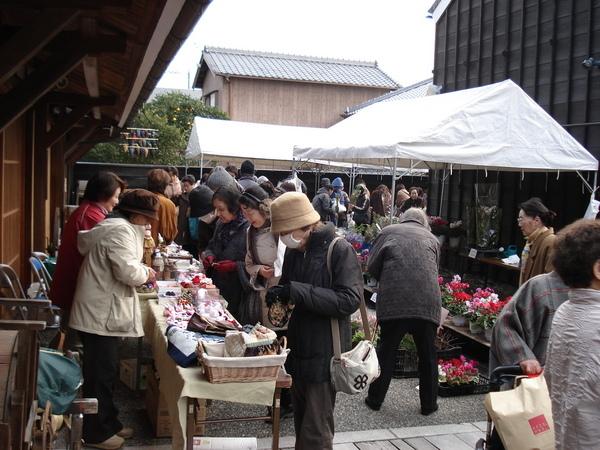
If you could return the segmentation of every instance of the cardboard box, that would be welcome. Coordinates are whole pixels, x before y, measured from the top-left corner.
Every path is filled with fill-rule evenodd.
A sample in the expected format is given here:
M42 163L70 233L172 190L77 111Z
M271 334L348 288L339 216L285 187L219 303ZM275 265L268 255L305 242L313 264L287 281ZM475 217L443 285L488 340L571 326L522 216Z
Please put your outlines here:
M120 379L129 389L136 390L136 369L137 359L124 359L120 361ZM152 363L144 363L141 365L140 378L140 390L146 390L148 374L152 373Z
M153 373L148 379L146 394L146 407L149 418L154 428L156 437L172 437L172 426L165 399L159 388L160 382ZM197 421L206 419L207 410L205 400L197 400L197 404L195 410L195 420ZM195 423L194 435L199 436L204 435L205 426L202 424Z

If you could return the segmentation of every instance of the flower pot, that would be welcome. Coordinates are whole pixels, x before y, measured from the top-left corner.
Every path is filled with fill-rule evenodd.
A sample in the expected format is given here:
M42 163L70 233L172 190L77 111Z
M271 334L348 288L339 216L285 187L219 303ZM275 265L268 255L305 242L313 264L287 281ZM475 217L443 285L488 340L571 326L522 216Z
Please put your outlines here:
M469 329L472 335L473 334L480 334L484 331L482 327L474 322L470 321L469 322Z
M490 391L489 382L487 378L480 374L477 382L467 384L457 385L449 385L445 383L439 383L438 395L442 397L448 397L478 394L484 394Z
M452 236L454 237L449 237L449 247L454 249L459 248L460 244L461 237L459 236Z
M492 336L492 328L488 328L484 330L485 339L491 342Z
M467 322L467 320L464 316L460 315L452 315L451 317L451 321L453 325L457 326L462 327L466 326Z
M440 246L443 246L444 244L446 239L446 235L436 235L437 238L440 244Z

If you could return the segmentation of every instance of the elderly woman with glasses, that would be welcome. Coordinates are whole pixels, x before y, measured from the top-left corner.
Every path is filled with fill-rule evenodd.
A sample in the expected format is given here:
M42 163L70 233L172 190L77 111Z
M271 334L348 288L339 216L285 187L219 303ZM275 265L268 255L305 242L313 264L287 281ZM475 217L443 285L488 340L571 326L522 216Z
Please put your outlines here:
M545 206L539 198L534 197L521 204L519 214L517 219L518 225L526 239L526 243L521 256L521 263L520 286L529 279L541 274L552 272L552 265L551 260L555 237L553 228L551 226L556 214Z

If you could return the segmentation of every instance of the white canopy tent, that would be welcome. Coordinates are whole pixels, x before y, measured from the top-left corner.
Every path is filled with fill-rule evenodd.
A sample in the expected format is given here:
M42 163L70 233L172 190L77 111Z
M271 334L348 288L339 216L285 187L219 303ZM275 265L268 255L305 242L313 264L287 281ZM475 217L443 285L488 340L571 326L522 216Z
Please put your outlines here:
M420 165L433 169L469 169L522 171L597 171L599 162L575 139L518 86L510 79L496 84L444 94L394 102L383 102L372 105L328 129L327 133L298 143L294 149L294 157L303 160L319 159L378 165L416 167ZM581 177L590 190L595 189L596 181L593 188Z
M275 125L195 117L194 123L186 151L186 160L200 160L202 166L209 161L215 164L223 164L229 162L238 164L247 159L253 160L257 168L276 170L289 170L293 163L293 146L296 142L320 138L325 129L317 128Z
M373 173L380 174L388 171L379 166L370 166L366 163L356 164L349 162L332 162L319 159L301 163L295 162L293 154L294 144L308 140L321 139L328 129L307 127L276 125L195 117L194 123L186 151L186 160L200 160L200 167L222 165L229 163L240 165L243 161L249 159L253 161L257 169L272 170L289 170L293 168L298 169L302 164L311 168L329 168L334 167L344 169L349 172L351 183L356 175L360 173ZM422 174L428 170L417 170L413 171Z

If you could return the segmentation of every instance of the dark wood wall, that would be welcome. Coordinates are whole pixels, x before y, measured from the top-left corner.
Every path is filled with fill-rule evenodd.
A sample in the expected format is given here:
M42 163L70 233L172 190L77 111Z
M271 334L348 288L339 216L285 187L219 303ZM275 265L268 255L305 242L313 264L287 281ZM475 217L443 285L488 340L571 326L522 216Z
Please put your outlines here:
M600 58L600 0L454 0L439 19L436 28L434 83L442 86L442 92L450 92L489 84L510 78L519 85L596 157L600 157L600 70L587 70L582 65L583 60L591 56ZM545 174L525 174L524 178L516 173L488 174L487 180L482 172L455 173L446 181L445 192L446 201L442 208L444 214L453 218L463 217L465 207L473 202L472 182L477 178L481 181L499 180L501 193L500 204L504 210L501 240L503 244L514 243L522 244L515 220L519 203L533 195L539 196L558 213L557 227L560 227L582 216L589 200L589 193L583 192L581 181L573 174ZM430 204L439 208L441 184L431 184Z

